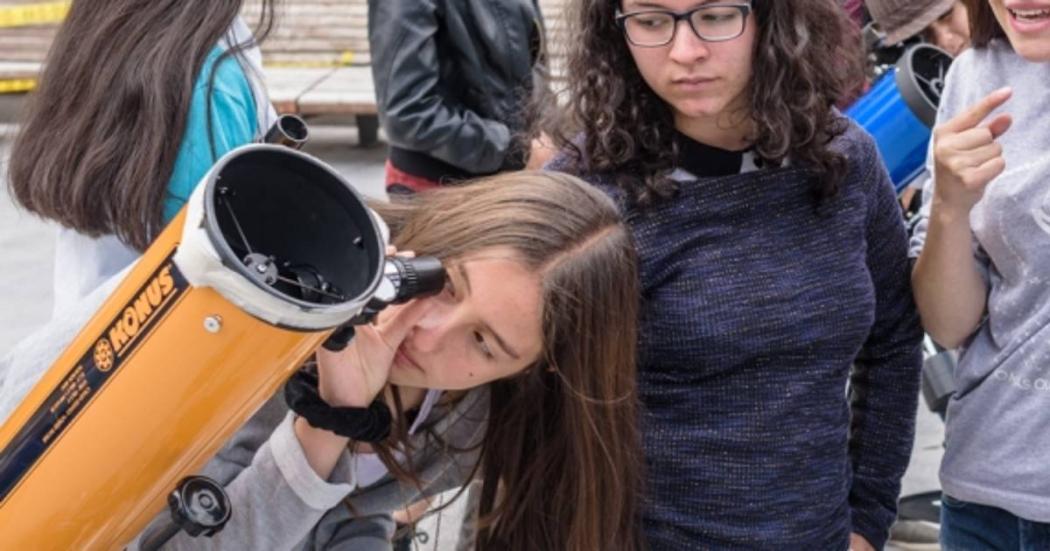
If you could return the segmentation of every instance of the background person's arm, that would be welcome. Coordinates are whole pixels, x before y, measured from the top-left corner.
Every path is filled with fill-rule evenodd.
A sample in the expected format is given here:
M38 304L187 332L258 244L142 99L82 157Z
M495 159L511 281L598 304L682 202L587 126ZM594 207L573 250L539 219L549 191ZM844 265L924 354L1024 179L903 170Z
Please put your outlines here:
M433 0L369 0L369 41L372 58L371 64L380 118L389 144L410 150L422 152L471 173L489 173L499 170L514 143L510 130L504 122L485 118L461 105L452 104L442 95L440 62L437 41L439 30L438 7Z
M933 150L934 166L934 189L927 229L926 241L912 275L916 299L926 331L941 345L950 348L959 347L977 328L985 314L988 286L978 269L969 220L970 211L983 195L985 187L1006 168L1001 145L994 141L1009 128L1012 119L1002 113L987 122L983 122L994 109L1006 102L1010 95L1009 89L1000 89L988 95L974 106L935 129Z
M852 531L880 550L887 540L889 528L895 518L901 480L910 458L919 390L922 333L908 278L907 237L901 213L886 170L879 161L875 145L871 142L866 156L874 166L867 171L871 180L863 185L870 190L866 227L867 256L866 261L875 293L874 323L854 363L850 378L850 419L849 452L853 474L849 495ZM860 542L854 542L861 551Z

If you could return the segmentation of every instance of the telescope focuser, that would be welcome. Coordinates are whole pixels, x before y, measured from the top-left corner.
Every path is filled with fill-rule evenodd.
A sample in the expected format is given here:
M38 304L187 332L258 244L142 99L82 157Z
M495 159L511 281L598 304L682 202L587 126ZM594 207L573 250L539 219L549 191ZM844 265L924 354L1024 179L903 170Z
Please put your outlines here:
M335 330L323 344L324 349L335 352L343 350L354 336L354 326L370 323L378 313L388 305L404 303L412 299L438 294L444 287L447 274L438 258L428 256L412 258L398 257L387 258L380 285L362 312Z
M192 476L183 479L169 497L168 501L173 520L180 528L192 537L203 535L209 537L220 531L230 519L231 511L230 501L223 487L213 480L202 476Z
M303 119L296 115L284 114L279 117L266 133L262 139L263 143L287 146L292 149L299 150L305 145L309 138L309 132L307 124Z

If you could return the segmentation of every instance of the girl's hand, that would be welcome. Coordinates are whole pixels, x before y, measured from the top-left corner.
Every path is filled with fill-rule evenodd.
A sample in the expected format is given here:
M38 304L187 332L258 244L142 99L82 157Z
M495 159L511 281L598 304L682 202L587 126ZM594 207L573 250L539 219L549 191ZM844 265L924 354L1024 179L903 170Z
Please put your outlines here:
M412 301L387 315L378 316L373 324L355 327L355 334L346 348L335 353L322 347L316 353L319 378L319 395L330 405L336 407L368 407L386 385L389 373L396 351L414 326L429 308L426 301ZM414 252L406 251L401 255L410 258L414 256ZM397 250L388 246L387 255L393 255Z
M395 315L385 316L376 324L356 327L354 337L343 351L332 352L322 348L317 351L317 362L319 377L319 391L321 398L331 406L363 408L368 407L386 386L390 369L396 352L413 327L429 308L427 301L414 301L398 309Z
M986 185L1005 169L1002 146L995 140L1010 128L1012 120L1008 114L999 114L986 124L981 124L989 114L1008 100L1012 93L1011 88L1003 88L993 92L966 111L936 128L933 133L935 170L935 201L943 208L950 209L955 212L967 214L983 195Z

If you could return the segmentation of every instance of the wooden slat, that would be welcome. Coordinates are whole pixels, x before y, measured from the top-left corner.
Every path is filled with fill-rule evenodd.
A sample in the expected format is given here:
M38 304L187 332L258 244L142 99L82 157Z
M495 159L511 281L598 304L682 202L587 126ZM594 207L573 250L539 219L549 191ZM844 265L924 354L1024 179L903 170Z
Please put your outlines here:
M29 27L20 27L0 28L0 61L34 61L39 62L43 61L54 37L57 26L31 26Z
M32 62L0 61L0 80L11 80L34 79L39 73L41 66L39 63Z
M353 65L367 65L370 61L367 32L367 0L293 0L283 4L277 15L276 25L262 45L264 63L278 65L300 64L308 66L321 64L332 65L345 64L348 57ZM259 19L261 4L259 0L246 0L243 12L245 19L251 24Z
M305 116L324 114L356 115L377 113L374 87L370 67L341 67L332 72L316 85L298 98L298 111Z
M309 69L305 68L274 68L268 67L264 69L269 96L276 110L280 113L299 113L298 100L301 95L319 83L334 70L330 68Z

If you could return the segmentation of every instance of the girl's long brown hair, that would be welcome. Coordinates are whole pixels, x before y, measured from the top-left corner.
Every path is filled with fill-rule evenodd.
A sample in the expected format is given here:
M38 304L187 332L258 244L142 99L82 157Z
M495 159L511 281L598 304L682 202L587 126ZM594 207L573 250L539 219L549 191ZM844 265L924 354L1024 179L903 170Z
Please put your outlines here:
M630 236L610 198L570 175L552 173L526 172L501 175L468 185L426 193L406 203L385 208L380 212L391 227L396 247L453 261L489 247L510 247L527 269L542 275L543 351L536 363L516 377L491 383L487 430L479 453L482 492L477 550L640 550L636 520L642 488L642 464L638 431L635 383L636 322L638 299L636 261Z
M980 48L986 47L991 40L998 38L1007 38L1006 33L997 20L988 0L963 0L968 11L972 46Z
M232 24L244 0L112 0L105 2L75 0L51 47L37 90L31 95L21 129L12 149L9 165L9 183L13 197L27 210L93 237L110 233L142 251L163 227L163 202L186 125L194 84L208 54ZM274 0L263 0L262 20L255 34L258 42L273 24ZM248 44L241 44L226 53L231 56Z
M754 149L758 156L777 165L785 160L812 167L815 194L821 197L834 196L849 167L844 156L828 147L831 141L847 129L847 121L831 109L863 80L860 43L836 0L752 0L753 14L748 23L758 26L748 104L754 128ZM674 195L675 183L668 178L676 162L675 130L671 108L643 81L614 17L620 2L613 0L576 0L569 15L567 110L547 126L558 145L571 151L582 171L613 173L629 199L642 205Z

